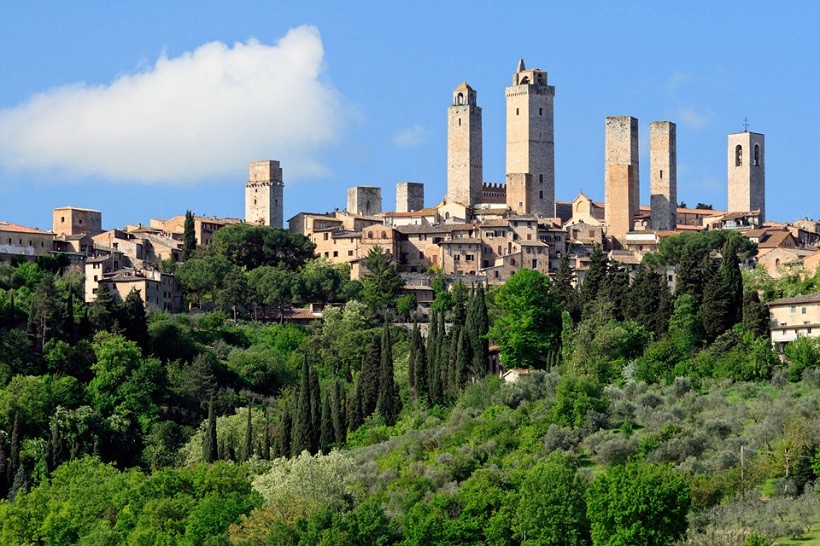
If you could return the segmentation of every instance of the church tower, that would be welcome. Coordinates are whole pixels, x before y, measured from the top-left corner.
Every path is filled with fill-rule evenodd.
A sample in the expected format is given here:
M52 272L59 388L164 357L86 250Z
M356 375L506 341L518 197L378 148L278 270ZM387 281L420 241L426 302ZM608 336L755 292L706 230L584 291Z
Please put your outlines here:
M765 222L765 167L764 134L746 131L728 135L728 212L748 212L756 210L760 211L761 222Z
M554 134L553 105L555 88L547 84L547 72L537 69L527 70L522 58L513 77L512 86L506 88L507 120L506 147L506 174L529 173L533 179L529 187L528 210L517 212L555 217Z
M482 109L476 105L476 92L464 81L453 92L453 101L448 110L447 185L447 201L472 206L481 200L483 188L482 127Z
M263 225L281 228L283 224L283 176L279 161L264 160L251 162L249 169L249 178L245 186L245 221L250 224Z

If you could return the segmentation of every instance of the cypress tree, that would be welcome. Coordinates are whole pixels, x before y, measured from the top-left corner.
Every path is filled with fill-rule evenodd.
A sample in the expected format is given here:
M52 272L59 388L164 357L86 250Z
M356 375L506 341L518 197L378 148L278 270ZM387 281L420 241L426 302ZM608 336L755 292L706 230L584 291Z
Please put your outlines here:
M414 323L411 335L410 347L408 361L408 385L412 396L416 397L415 372L415 365L417 356L418 348L417 342L418 324Z
M414 344L416 345L415 360L413 364L415 392L418 400L423 400L427 401L429 396L427 361L427 356L424 343L419 329L414 334Z
M74 293L69 289L66 305L65 306L66 310L63 329L66 338L71 345L75 344L77 340L77 336L74 313Z
M742 320L744 329L760 337L769 337L770 319L769 312L767 306L761 302L756 291L749 291L744 293Z
M280 426L274 439L273 448L275 458L289 458L291 454L290 448L292 441L292 411L287 402L280 418Z
M448 357L444 367L447 371L444 383L444 389L445 395L449 402L454 402L457 397L459 392L460 372L457 359L458 357L459 341L462 335L464 328L456 324L452 324L449 336L449 340Z
M597 300L602 289L606 281L607 271L607 256L602 250L599 245L595 245L590 255L590 260L589 267L584 277L580 292L581 303L584 314L590 312L589 308L590 304Z
M344 387L338 378L334 380L333 399L333 409L332 422L334 434L334 443L340 446L346 442L347 423L346 414L346 404Z
M318 376L315 365L311 365L309 371L310 395L310 408L311 428L310 432L311 448L310 450L312 454L318 453L319 448L322 423L322 402L321 391Z
M24 492L28 489L29 485L28 475L23 465L19 465L16 470L12 484L8 496L8 500L13 503L20 492Z
M196 247L195 221L193 213L189 210L186 210L183 228L183 236L182 259L184 261L189 259Z
M700 316L707 339L711 342L731 327L731 321L733 313L728 295L725 291L724 279L720 271L713 265L706 265L705 272L708 276L705 285L703 295L703 301L700 307Z
M263 444L261 450L261 457L265 460L271 460L271 438L270 431L269 412L267 403L263 407L264 424L265 424Z
M0 498L5 498L8 490L8 472L6 454L2 431L0 433Z
M291 445L291 455L297 456L306 450L311 452L311 432L312 420L311 416L310 379L310 368L307 355L305 355L303 362L300 380L300 384L293 412L293 423Z
M470 357L470 371L473 376L480 378L486 376L488 369L489 343L487 337L489 329L489 320L484 289L480 284L473 294L473 307L468 320L468 341L471 345L469 353Z
M630 288L630 281L628 272L613 260L609 265L605 282L599 292L604 297L613 304L613 310L616 320L622 321L625 317L628 304L627 299Z
M683 250L680 261L676 269L676 297L685 294L692 294L698 303L702 301L704 288L704 279L703 258L688 245Z
M471 348L468 334L466 329L462 329L459 333L457 348L456 363L456 384L457 392L466 385L468 376L470 371L470 364L472 360L472 355L470 354Z
M217 434L216 417L214 411L214 407L213 398L211 398L208 407L208 422L203 440L203 462L212 463L219 457L218 451Z
M252 414L252 404L248 404L248 417L246 423L245 435L241 453L241 460L244 462L249 460L253 454L253 437Z
M428 372L429 394L429 401L433 405L442 403L443 393L441 362L442 360L440 355L443 351L443 346L446 341L441 324L443 324L443 316L440 320L437 313L435 325L431 324L431 331L435 331L431 348L428 352Z
M236 462L237 457L236 452L235 439L232 433L228 438L226 444L225 460L230 461Z
M13 291L9 291L10 296L10 300L8 312L9 316L8 319L9 323L9 327L11 328L15 327L16 313L15 300Z
M360 387L362 420L375 412L379 396L379 387L382 349L381 338L378 336L373 336L370 350L363 359L362 368L359 378L360 381L359 386Z
M580 297L578 292L574 285L575 275L572 269L569 252L564 252L560 257L558 269L554 278L554 284L561 304L562 310L569 312L574 321L580 321Z
M143 349L147 348L148 344L148 331L145 306L138 290L133 288L123 302L120 309L120 324L123 329L123 333L125 337L135 342Z
M319 451L324 454L330 453L330 447L335 443L335 435L331 410L331 395L328 390L322 401L321 410L321 427L319 441Z
M19 420L19 415L15 414L10 444L10 449L9 472L10 476L14 477L18 470L20 463Z
M729 327L741 321L742 317L743 297L743 283L737 253L738 243L736 238L731 237L726 240L722 250L721 275L729 307L728 317Z
M364 420L362 396L361 374L356 378L353 390L352 395L348 401L348 430L354 431L362 425Z
M381 347L381 364L379 382L379 395L377 403L377 409L384 419L387 426L393 426L398 418L401 408L401 401L399 391L395 382L393 357L392 352L392 343L389 326L386 321L383 328Z

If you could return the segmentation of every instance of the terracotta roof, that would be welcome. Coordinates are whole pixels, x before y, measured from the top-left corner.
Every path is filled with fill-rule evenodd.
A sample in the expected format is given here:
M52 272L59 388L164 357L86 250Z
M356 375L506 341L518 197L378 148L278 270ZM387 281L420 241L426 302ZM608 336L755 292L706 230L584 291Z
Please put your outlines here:
M478 238L468 237L458 237L460 238L455 238L443 241L439 244L445 245L443 244L481 244L482 240Z
M410 234L423 233L427 234L442 233L450 233L458 228L453 224L439 224L437 225L432 225L428 226L420 225L414 225L396 226L391 228L403 234Z
M702 215L709 216L721 215L726 213L726 211L707 209L680 208L680 207L675 209L677 213L692 214ZM651 211L651 207L647 205L640 205L639 210L642 211Z
M776 300L768 303L769 307L770 306L795 305L805 303L820 303L820 292L807 295L802 295Z
M51 232L48 232L40 230L36 228L32 228L15 224L9 222L1 221L0 224L0 231L6 231L10 232L31 234L50 235L55 235Z
M769 237L763 241L758 244L758 248L779 248L784 242L790 238L794 239L789 231L776 231L774 232L769 232Z
M488 228L497 227L507 227L509 222L505 219L493 219L489 220L482 221L478 226L482 228L486 227Z
M537 241L518 241L518 244L520 244L520 246L541 247L545 247L550 246L545 243L541 241L535 240Z
M433 207L428 208L420 209L416 211L406 212L398 213L400 212L390 212L385 214L385 217L407 217L426 216L437 215L437 209Z
M733 212L724 214L721 219L724 220L731 220L757 216L761 215L759 211L755 210L754 211Z

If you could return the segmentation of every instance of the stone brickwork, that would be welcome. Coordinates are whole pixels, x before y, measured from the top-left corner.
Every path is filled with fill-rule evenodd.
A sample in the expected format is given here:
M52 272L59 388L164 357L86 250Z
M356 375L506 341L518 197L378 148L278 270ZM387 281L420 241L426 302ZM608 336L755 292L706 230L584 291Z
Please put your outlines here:
M537 212L532 209L534 204L532 197L533 176L529 173L510 173L506 175L506 204L514 214L533 214Z
M759 210L761 222L765 222L765 144L763 134L745 131L741 133L729 134L728 140L728 212L746 212Z
M551 217L555 216L554 133L553 106L555 87L547 84L547 72L538 69L526 70L522 58L513 77L512 86L506 88L507 125L506 144L506 174L527 173L532 174L532 184L529 197L530 208L529 212L543 216Z
M447 201L472 206L481 201L483 186L482 129L482 110L477 105L476 91L464 82L453 91L453 101L448 110L447 180Z
M75 235L86 234L92 237L102 233L101 216L101 212L96 210L73 207L62 207L53 209L53 224L52 231L57 235Z
M356 186L348 189L347 196L347 212L353 214L366 216L378 214L382 212L382 201L381 188L376 186Z
M638 120L630 116L606 117L605 144L605 223L608 237L612 237L621 245L625 244L626 233L632 230L632 224L639 207L639 165L638 142Z
M283 228L283 176L279 161L265 160L251 162L249 166L249 178L245 186L245 221L250 224L262 225Z
M677 223L676 215L677 203L676 158L676 124L666 121L650 122L650 203L651 207L650 218L651 228L657 230L675 230Z
M400 213L413 212L420 210L424 208L424 184L416 182L398 182L396 189L396 212Z

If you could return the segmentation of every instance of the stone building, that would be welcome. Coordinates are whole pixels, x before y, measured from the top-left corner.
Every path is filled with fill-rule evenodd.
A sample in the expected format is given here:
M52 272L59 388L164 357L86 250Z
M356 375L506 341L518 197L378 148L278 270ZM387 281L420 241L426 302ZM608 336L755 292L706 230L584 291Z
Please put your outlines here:
M396 213L405 213L418 211L424 208L424 184L416 182L398 182L396 189Z
M96 210L67 206L53 209L53 224L52 231L57 235L75 235L86 234L92 237L102 232L101 221L101 212Z
M782 351L784 345L797 339L798 335L814 338L820 337L820 293L815 293L776 300L768 303L771 321L771 341L776 348Z
M0 261L11 261L12 256L21 256L31 260L38 256L47 256L51 254L55 237L54 233L42 231L35 228L31 228L3 221L0 225Z
M532 194L533 184L533 176L529 173L511 173L506 175L506 203L511 212L518 214L530 214L533 210Z
M760 211L761 222L765 222L765 159L764 134L745 131L740 133L735 133L728 136L728 212L743 212Z
M477 93L464 81L453 92L453 100L448 109L447 156L447 202L458 203L469 207L481 201L483 187L482 126L482 110L477 104Z
M245 221L250 224L259 225L265 225L279 228L283 228L283 174L279 161L266 160L251 162L249 166L249 178L245 185Z
M676 155L676 124L666 121L650 122L650 186L651 228L658 230L674 230L677 224L676 213L677 206Z
M517 212L523 214L534 214L550 217L555 216L554 137L553 106L555 87L547 84L547 72L537 69L527 70L522 58L513 77L511 86L506 88L506 174L529 173L533 180L529 188L528 208Z
M638 143L638 120L630 116L606 117L605 146L605 221L607 237L614 239L617 245L624 245L626 233L632 230L634 218L639 209L639 166Z
M214 233L225 226L242 223L242 220L233 218L225 218L207 217L194 215L194 229L197 245L203 246L207 246L211 244ZM148 227L157 231L165 236L181 240L184 234L184 229L185 215L183 214L171 218L167 220L151 219Z
M382 213L382 201L381 188L376 186L357 186L347 189L347 213L355 215L375 215Z

